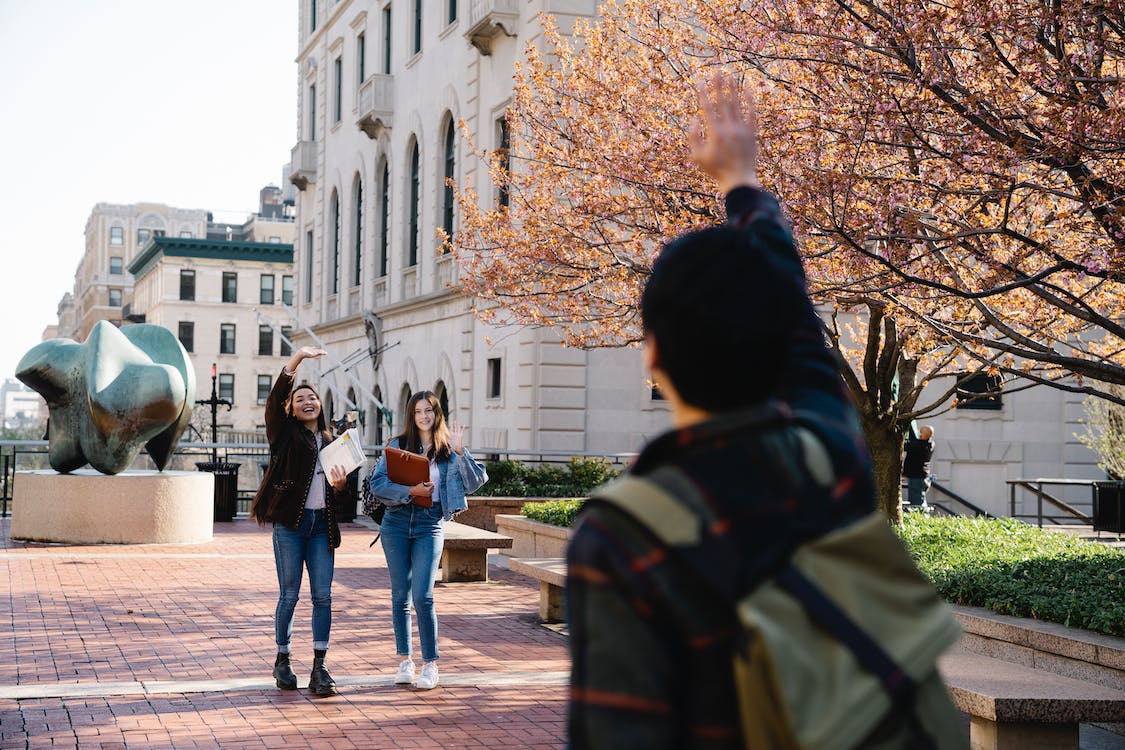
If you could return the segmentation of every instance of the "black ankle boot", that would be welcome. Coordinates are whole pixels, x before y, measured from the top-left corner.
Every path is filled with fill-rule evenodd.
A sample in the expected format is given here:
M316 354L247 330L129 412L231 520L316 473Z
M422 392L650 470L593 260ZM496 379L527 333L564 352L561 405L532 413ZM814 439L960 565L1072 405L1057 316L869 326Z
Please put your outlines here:
M273 672L276 682L278 688L284 690L295 690L297 687L297 679L291 668L289 654L285 653L278 653L275 662Z
M309 683L309 691L318 696L322 697L336 694L336 686L333 679L324 665L324 657L315 657Z

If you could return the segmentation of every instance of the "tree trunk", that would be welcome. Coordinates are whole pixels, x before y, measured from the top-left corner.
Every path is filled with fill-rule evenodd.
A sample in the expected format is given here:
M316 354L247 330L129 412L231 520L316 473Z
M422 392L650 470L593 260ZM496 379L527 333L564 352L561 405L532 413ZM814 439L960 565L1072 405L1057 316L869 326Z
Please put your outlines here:
M897 430L883 430L869 431L866 435L872 455L876 492L877 507L881 510L896 524L902 524L901 494L902 446L902 434Z

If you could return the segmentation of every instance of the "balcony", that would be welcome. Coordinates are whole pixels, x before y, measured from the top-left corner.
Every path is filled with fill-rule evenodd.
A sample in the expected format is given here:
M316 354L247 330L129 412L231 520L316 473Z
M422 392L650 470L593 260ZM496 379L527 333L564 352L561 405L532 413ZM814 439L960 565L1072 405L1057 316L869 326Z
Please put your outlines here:
M502 33L511 37L516 36L519 13L519 0L470 0L465 35L469 42L479 50L481 54L487 56L491 54L493 41Z
M316 143L311 141L300 141L292 148L291 157L289 181L300 190L304 191L309 182L316 182Z
M372 74L359 89L359 118L356 125L371 139L376 139L382 131L391 129L392 123L394 87L393 76L382 74Z

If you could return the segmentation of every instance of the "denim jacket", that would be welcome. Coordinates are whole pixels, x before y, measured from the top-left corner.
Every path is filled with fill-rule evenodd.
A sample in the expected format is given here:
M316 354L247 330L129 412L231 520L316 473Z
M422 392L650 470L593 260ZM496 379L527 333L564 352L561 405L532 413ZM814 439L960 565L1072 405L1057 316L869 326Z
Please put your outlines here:
M464 448L461 455L453 452L448 460L437 462L440 478L438 489L438 498L441 504L444 520L449 521L456 514L468 508L466 496L480 488L489 479L484 466L473 458L468 448ZM392 482L387 475L386 459L384 455L379 458L373 471L364 481L364 492L377 498L387 506L405 505L411 503L410 487ZM394 438L392 447L401 447L401 438Z

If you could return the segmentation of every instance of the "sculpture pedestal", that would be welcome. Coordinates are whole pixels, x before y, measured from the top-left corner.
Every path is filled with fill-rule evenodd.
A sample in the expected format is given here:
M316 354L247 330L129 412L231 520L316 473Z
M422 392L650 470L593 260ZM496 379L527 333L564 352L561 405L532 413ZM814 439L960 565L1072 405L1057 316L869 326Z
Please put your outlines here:
M15 477L10 537L26 541L86 544L199 543L213 539L213 475L203 472L164 471L128 471L115 475L105 475L90 469L83 469L64 475L53 470L19 471Z

